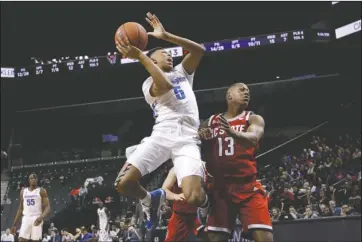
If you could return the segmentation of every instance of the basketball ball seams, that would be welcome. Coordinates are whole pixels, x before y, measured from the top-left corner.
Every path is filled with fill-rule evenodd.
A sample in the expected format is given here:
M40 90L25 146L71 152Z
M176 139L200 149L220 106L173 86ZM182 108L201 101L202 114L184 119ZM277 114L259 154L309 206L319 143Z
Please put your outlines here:
M140 39L140 34L139 27L137 23L135 23L137 31L137 45L135 46L139 46L139 44L141 37Z
M140 41L142 45L141 45L143 49L145 49L147 44L147 33L143 27L143 26L137 23L137 28L139 32L139 40L140 38L139 42ZM146 38L143 38L143 35L140 34L140 31L141 33L143 29L143 32L146 32Z
M121 40L125 40L122 38L126 38L129 40L130 44L144 51L147 46L148 40L148 36L146 31L143 27L143 26L135 22L129 22L120 26L116 32L115 38L116 44L117 46L117 41Z
M122 33L123 31L125 35L128 40L129 40L129 38L127 32L127 31L124 25L122 25L123 30Z

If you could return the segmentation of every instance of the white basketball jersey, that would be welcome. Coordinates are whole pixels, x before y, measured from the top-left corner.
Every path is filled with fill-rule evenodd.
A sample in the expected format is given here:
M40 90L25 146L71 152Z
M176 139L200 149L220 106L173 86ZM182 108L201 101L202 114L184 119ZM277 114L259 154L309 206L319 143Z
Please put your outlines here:
M102 208L98 208L97 212L99 217L99 221L100 225L102 223L108 223L108 218L104 207Z
M23 216L40 216L42 213L42 199L40 193L41 188L39 187L30 192L29 188L24 188L23 195Z
M156 124L165 121L174 121L183 120L193 127L197 129L199 126L199 114L198 107L195 95L192 87L193 83L194 74L189 75L183 68L182 64L178 64L171 72L165 74L173 84L173 89L167 93L161 96L157 97L152 97L150 94L150 89L153 82L151 76L144 82L142 87L145 98L147 102L151 107L153 111L156 120Z

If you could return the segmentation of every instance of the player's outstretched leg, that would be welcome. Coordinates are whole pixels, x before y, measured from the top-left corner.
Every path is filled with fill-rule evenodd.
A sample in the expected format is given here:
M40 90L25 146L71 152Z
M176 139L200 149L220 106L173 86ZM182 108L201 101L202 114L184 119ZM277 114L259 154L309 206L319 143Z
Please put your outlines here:
M121 195L128 196L134 198L140 199L142 205L143 211L146 215L146 219L150 224L151 220L151 194L142 187L139 182L142 176L141 172L134 166L126 162L125 164L119 173L116 179L114 184L117 190Z
M139 183L140 179L146 174L150 173L167 160L162 155L164 150L160 148L151 140L145 141L138 145L127 148L126 153L127 161L119 173L116 179L115 184L117 191L123 195L135 198L140 199L142 205L143 211L146 215L146 225L149 229L153 225L157 225L159 220L160 208L165 198L165 192L162 190L157 190L151 193L147 192Z

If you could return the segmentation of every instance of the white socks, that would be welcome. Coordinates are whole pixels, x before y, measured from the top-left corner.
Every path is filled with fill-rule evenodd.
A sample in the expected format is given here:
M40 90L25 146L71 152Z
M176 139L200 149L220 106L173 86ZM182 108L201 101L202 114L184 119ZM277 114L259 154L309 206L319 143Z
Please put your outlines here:
M151 195L148 191L147 194L143 199L140 199L141 203L147 206L150 206L151 204Z

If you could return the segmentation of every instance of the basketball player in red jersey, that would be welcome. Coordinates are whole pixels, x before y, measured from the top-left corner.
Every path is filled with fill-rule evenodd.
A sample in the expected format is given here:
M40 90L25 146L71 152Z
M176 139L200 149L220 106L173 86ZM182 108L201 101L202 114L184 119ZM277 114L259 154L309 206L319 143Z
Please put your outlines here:
M166 179L165 180L162 187L166 193L166 199L172 201L173 201L172 214L168 224L166 239L165 238L164 242L178 241L189 241L190 232L197 234L197 228L201 226L197 218L197 207L190 204L187 204L183 193L181 188L177 184L177 178L173 168L171 168Z
M243 228L243 232L250 233L255 242L273 241L272 226L269 214L267 196L260 183L256 180L257 172L256 163L254 154L260 140L264 133L264 121L262 117L246 110L250 99L250 92L247 86L242 83L235 83L227 90L226 99L228 108L225 113L211 116L200 129L199 133L204 145L208 172L214 177L213 192L213 202L211 211L206 223L207 229L208 241L227 241L235 225L236 215L239 214Z

